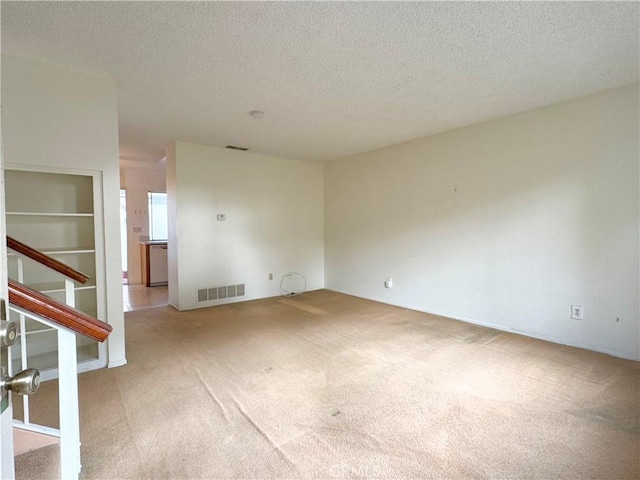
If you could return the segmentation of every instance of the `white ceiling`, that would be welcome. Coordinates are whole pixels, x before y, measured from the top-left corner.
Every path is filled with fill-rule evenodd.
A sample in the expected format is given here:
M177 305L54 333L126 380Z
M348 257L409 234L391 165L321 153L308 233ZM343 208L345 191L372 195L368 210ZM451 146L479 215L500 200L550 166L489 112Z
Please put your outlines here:
M201 2L2 2L2 53L112 76L118 85L121 154L126 158L155 159L163 156L163 146L176 139L217 146L238 145L259 153L309 160L336 159L637 81L639 69L639 2L419 2L415 3ZM255 108L267 112L263 120L254 120L247 113Z

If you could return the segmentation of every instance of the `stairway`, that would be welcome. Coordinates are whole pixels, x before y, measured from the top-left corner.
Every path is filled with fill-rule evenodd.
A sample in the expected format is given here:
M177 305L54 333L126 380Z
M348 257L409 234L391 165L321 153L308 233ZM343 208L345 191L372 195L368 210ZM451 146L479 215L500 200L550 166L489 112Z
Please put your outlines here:
M28 431L22 429L14 428L15 475L16 480L39 479L52 479L59 478L60 472L60 455L59 438L44 434Z

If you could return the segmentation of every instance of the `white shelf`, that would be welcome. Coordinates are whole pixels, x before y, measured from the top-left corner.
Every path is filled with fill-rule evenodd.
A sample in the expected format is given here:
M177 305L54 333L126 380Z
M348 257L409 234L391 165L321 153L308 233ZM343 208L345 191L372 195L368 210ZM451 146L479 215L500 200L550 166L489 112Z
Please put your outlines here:
M95 249L92 247L86 247L70 248L66 248L46 248L41 250L43 254L52 255L79 254L90 253L95 253Z
M92 217L95 215L92 213L75 213L53 212L6 212L6 216L27 216L50 217Z
M26 316L25 321L25 328L24 332L26 336L34 334L56 331L56 329L36 320ZM97 319L97 312L92 309L80 310L89 315ZM20 336L23 332L21 328L17 335ZM19 320L17 317L14 321L18 324ZM18 312L13 311L14 314L18 314Z
M63 280L59 282L33 283L27 283L26 286L33 289L45 294L58 293L65 293L65 284ZM84 285L78 285L74 287L74 291L91 290L97 289L95 284L86 284Z
M57 368L58 362L58 356L57 351L53 351L37 355L29 356L28 365L29 368L38 368L42 371ZM77 358L79 365L80 363L98 359L98 351L97 344L90 344L92 345L78 346L77 351ZM16 358L12 359L14 372L21 371L21 359Z

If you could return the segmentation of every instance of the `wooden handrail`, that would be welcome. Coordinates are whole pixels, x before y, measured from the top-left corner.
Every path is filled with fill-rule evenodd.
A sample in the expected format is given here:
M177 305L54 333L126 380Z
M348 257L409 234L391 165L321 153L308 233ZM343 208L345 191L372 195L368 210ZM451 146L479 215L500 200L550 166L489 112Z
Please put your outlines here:
M6 239L7 247L18 253L23 255L60 273L84 285L90 277L57 260L11 237L7 236Z
M9 279L8 283L9 297L9 302L28 311L39 315L57 324L84 335L100 342L104 341L112 331L112 326L67 305L61 303L50 297L32 289L16 281Z

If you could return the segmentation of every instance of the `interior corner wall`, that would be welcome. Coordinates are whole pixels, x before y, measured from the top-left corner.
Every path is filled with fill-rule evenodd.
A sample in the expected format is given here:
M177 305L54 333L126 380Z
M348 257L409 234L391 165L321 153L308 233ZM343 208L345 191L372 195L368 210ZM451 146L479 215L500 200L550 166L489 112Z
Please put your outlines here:
M636 84L326 164L325 176L326 288L375 300L634 359L640 358L639 305L639 98ZM584 305L584 320L571 319L571 306ZM393 288L385 289L385 277L393 277Z
M127 221L127 276L129 284L142 284L142 279L140 242L149 239L148 192L166 192L166 173L163 167L141 167L131 168L121 168L121 188L126 189Z
M279 295L282 276L290 272L297 272L306 277L306 290L324 288L324 212L323 189L324 167L321 163L300 161L181 142L176 142L167 152L167 186L169 201L169 295L171 304L181 310ZM197 289L245 284L245 296L201 302L197 302ZM299 290L304 286L298 276L284 279L283 287L288 290ZM217 221L217 214L226 214L226 221Z
M83 169L101 172L102 177L105 265L105 275L106 321L114 327L108 342L109 367L126 364L122 291L119 215L119 182L117 96L115 82L110 79L3 55L2 60L2 145L5 164L21 164L32 167Z
M167 200L168 224L168 248L167 252L168 272L168 304L179 310L179 291L178 262L178 226L179 220L177 216L178 191L177 187L176 148L176 142L173 142L165 147L166 161L166 178Z

